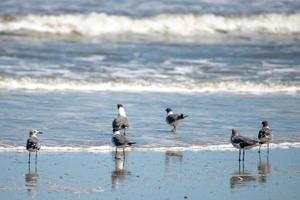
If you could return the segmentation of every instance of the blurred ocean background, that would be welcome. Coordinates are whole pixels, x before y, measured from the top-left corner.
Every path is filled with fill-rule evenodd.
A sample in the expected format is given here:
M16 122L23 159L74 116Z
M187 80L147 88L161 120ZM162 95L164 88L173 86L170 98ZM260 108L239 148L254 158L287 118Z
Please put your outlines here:
M0 4L0 151L22 150L31 128L41 129L45 134L40 137L44 149L51 151L105 151L111 149L111 123L117 113L116 103L124 104L132 128L127 131L129 138L137 142L137 147L143 150L176 148L196 150L224 150L231 149L229 142L232 128L237 128L242 134L256 138L263 119L269 121L274 134L273 147L300 147L300 0L255 0L251 1L235 0L168 0L152 1L130 0L123 1L117 0L104 1L100 0L72 1L2 0ZM165 123L165 107L171 107L177 113L184 113L190 116L178 128L178 134L170 133L171 127Z

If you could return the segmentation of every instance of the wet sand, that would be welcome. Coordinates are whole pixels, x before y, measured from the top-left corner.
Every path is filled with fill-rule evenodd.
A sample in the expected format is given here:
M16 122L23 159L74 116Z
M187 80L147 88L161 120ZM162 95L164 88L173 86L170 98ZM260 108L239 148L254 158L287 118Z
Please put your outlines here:
M114 159L114 153L88 153L40 152L36 168L33 160L29 169L27 161L29 155L25 152L20 153L14 152L0 152L1 161L0 190L1 199L131 199L242 199L286 199L298 199L300 195L299 187L300 181L300 149L296 148L289 149L272 149L268 158L266 151L263 151L260 159L256 150L246 151L246 162L238 164L238 151L202 151L194 152L190 151L180 152L169 151L163 152L144 152L134 151L126 152L125 161L119 153L119 159Z

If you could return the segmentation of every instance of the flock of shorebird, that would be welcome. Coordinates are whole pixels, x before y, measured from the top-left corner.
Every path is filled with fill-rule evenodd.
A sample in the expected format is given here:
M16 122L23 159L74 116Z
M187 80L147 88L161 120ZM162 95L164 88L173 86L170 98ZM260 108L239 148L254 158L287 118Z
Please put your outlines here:
M262 122L263 127L260 130L258 136L258 141L244 136L238 135L237 130L232 128L232 132L231 141L232 145L238 149L239 149L239 161L241 161L241 151L243 151L243 156L242 161L244 161L245 154L245 150L246 150L259 145L259 154L262 144L267 144L267 150L269 153L269 143L272 138L272 133L267 120ZM123 148L123 156L124 154L124 147L133 145L136 142L131 142L127 139L126 135L126 131L130 126L126 113L124 106L121 104L117 104L118 112L117 117L113 120L112 124L113 134L112 138L112 142L116 148L115 156L117 155L118 147ZM41 146L38 139L37 135L43 132L33 129L31 129L29 133L29 137L27 141L26 148L29 152L29 164L30 162L31 152L35 152L35 161L37 161L37 152L40 150ZM167 112L166 121L169 125L173 127L172 132L175 132L177 127L180 122L188 116L183 114L174 114L171 108L167 108L165 111Z
M271 141L272 137L272 132L269 126L269 125L268 121L262 121L262 127L259 131L258 136L258 140L255 140L244 136L238 135L237 131L236 129L232 129L232 131L231 142L233 146L239 149L239 161L241 161L241 151L243 151L243 156L242 161L244 161L245 154L245 150L250 149L255 146L259 145L259 148L258 152L260 153L260 151L262 144L267 144L267 151L269 154L269 142Z

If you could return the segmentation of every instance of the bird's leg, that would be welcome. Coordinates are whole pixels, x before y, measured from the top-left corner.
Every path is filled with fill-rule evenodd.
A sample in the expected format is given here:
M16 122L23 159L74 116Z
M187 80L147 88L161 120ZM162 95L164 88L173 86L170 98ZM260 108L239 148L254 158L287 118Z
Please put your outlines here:
M260 153L260 151L262 144L260 144L259 147L258 153Z
M241 149L239 149L239 161L241 161L240 156L241 158Z
M126 128L124 128L124 135L126 135Z
M242 162L242 173L244 173L244 162Z
M35 160L35 164L37 164L37 152L36 150Z
M244 162L245 153L245 149L243 149L243 160Z
M29 156L28 163L30 164L31 153L29 151Z
M117 157L117 147L116 145L115 156L115 160Z
M267 152L269 155L269 141L267 144Z
M28 162L28 172L30 175L31 168L30 170L31 165L30 167L30 162Z
M124 151L125 148L123 146L123 159L125 156L125 149Z
M176 126L174 124L173 127L172 132L175 133L176 131Z
M35 173L37 173L37 163L35 166Z
M124 156L122 164L123 169L124 169L125 163L125 156Z

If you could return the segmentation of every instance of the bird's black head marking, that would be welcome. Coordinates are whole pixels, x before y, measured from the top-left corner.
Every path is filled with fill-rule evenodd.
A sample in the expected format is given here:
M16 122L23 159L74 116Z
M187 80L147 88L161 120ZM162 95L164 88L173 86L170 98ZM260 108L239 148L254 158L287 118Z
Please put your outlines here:
M263 128L264 127L265 127L269 125L268 122L269 121L262 121Z
M168 113L172 111L172 109L170 108L166 108L165 112L166 111Z

